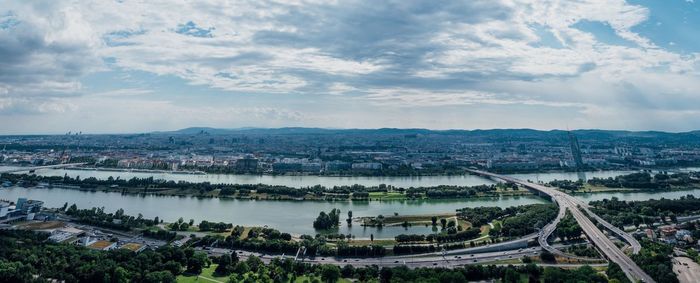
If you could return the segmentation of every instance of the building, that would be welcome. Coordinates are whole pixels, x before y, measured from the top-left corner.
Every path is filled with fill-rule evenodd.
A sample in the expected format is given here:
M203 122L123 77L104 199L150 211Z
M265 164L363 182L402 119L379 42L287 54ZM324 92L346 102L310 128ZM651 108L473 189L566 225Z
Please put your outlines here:
M138 253L142 251L147 248L147 246L139 243L127 243L123 245L119 248L129 250L133 252Z
M7 216L10 208L10 202L0 201L0 218L3 218Z
M301 172L315 173L319 173L320 172L322 167L320 162L307 162L302 164Z
M652 229L647 229L649 228L645 229L645 233L647 237L653 241L656 240L656 235Z
M381 163L371 162L368 162L364 163L353 163L352 165L352 169L355 170L380 170L382 169L382 165Z
M330 161L325 164L325 171L330 172L344 171L349 170L352 168L350 163L342 161L336 160L334 161Z
M273 172L278 173L296 172L300 172L302 169L302 163L284 162L279 162L272 164L272 166Z
M58 243L72 243L78 240L78 238L86 233L82 230L71 227L66 227L58 229L52 231L50 236L49 236L48 240Z
M694 243L694 239L692 238L692 234L689 230L681 229L676 232L675 237L677 241L684 241L688 243Z
M580 146L577 137L571 132L569 132L570 143L572 155L576 166L577 171L578 170L583 170L584 166L583 159L582 159Z
M17 210L21 211L22 214L25 214L36 213L40 211L44 203L43 201L33 200L28 200L25 198L19 198L16 207Z
M4 201L0 201L0 219L8 218L6 220L11 218L14 220L24 217L28 220L33 220L35 215L40 212L43 205L43 201L33 200L29 200L25 198L18 198L15 206L13 208L8 202Z
M247 157L236 160L235 165L235 169L240 172L256 172L258 168L259 160L255 158L251 157Z
M96 250L100 250L104 251L111 250L115 248L116 248L117 244L116 242L112 242L104 240L98 240L87 245L88 248Z

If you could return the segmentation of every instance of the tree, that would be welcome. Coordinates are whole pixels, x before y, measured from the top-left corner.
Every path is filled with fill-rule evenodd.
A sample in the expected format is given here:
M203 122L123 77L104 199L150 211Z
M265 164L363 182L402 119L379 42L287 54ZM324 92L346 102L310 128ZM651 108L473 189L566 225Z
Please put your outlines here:
M199 274L201 273L203 268L209 264L209 260L206 254L201 252L195 252L192 257L190 257L188 261L187 272L194 274Z
M176 282L175 276L169 272L167 271L154 271L156 272L152 272L145 274L143 282L154 283L172 283Z
M443 230L445 229L447 224L447 220L443 218L439 220L441 221L440 222Z
M234 267L231 255L227 254L223 254L218 260L218 265L215 270L215 273L222 275L228 275L232 272Z
M67 211L66 214L71 215L75 213L78 209L76 204L72 204Z
M374 239L374 235L372 233L370 236L370 241L374 242L373 241Z
M321 211L316 219L313 223L313 227L316 229L328 229L333 228L338 226L340 214L340 210L333 208L327 215L325 212Z
M437 224L437 219L439 219L435 216L432 216L431 219L432 226L436 226Z
M507 269L505 274L504 277L503 282L508 283L517 283L519 280L520 275L513 269Z
M544 250L540 253L540 259L545 262L555 262L555 257L551 252Z
M241 261L235 265L234 272L237 274L244 274L250 271L250 267L248 265L245 261Z
M323 265L321 268L321 278L324 282L333 283L337 282L340 277L340 268L334 265Z

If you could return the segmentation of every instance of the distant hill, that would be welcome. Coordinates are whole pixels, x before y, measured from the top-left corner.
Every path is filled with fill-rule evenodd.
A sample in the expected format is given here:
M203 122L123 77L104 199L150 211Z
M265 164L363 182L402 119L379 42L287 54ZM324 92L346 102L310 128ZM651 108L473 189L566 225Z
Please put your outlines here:
M363 129L340 129L295 127L273 128L241 128L227 129L204 127L193 127L169 132L156 132L152 134L183 135L208 134L213 135L384 135L388 136L395 135L431 135L454 136L471 137L489 139L512 139L523 140L559 139L567 137L565 130L550 130L546 131L530 129L487 129L465 130L435 130L412 128L405 129L395 128ZM646 140L651 139L658 139L670 141L685 141L690 140L700 142L700 131L675 133L656 131L633 131L611 130L585 129L571 131L580 139L593 139L597 140L616 139Z

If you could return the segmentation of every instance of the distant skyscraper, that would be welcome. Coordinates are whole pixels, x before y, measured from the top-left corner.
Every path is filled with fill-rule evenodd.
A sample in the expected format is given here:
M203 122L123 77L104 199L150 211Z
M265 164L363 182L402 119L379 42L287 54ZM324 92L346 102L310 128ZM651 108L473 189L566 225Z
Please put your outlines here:
M584 165L582 159L580 147L577 137L571 132L569 131L568 133L569 135L572 154L576 167L577 170L583 170Z

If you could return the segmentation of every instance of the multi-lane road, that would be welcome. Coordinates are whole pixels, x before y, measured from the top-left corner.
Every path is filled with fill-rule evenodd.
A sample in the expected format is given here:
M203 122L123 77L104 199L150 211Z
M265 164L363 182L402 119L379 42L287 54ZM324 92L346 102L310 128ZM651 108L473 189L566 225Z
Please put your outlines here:
M514 183L530 189L538 191L547 195L559 206L559 213L554 221L543 228L538 239L538 241L543 248L547 250L554 249L549 246L546 240L553 231L561 218L568 209L576 221L577 221L588 238L610 261L614 262L620 266L631 281L654 282L654 280L648 275L608 238L580 209L583 209L600 224L619 235L624 239L632 246L633 252L638 252L642 248L637 241L630 235L610 224L591 212L586 204L575 198L567 194L552 188L510 177L479 170L468 170L475 174L505 181L510 183Z

